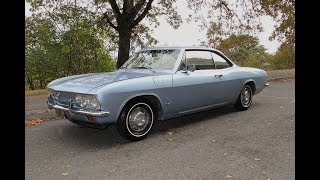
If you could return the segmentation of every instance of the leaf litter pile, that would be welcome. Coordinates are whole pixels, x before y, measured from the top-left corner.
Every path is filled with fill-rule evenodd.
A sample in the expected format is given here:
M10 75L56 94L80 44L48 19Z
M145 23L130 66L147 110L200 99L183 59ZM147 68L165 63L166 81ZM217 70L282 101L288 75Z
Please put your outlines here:
M27 120L25 120L25 126L33 126L38 125L43 122L43 120L38 118L37 119Z

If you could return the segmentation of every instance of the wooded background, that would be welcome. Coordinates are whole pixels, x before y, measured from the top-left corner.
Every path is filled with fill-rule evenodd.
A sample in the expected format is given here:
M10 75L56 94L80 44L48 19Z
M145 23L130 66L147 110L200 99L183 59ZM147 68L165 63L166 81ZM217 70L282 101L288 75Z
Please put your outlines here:
M187 19L182 19L177 10L176 0L89 0L85 1L75 0L26 0L31 6L31 16L25 18L25 72L26 90L44 89L49 82L58 78L77 74L112 71L118 68L129 58L129 54L137 49L149 46L156 46L158 41L151 33L153 29L159 27L159 17L165 17L167 21L174 29L178 29L181 23L195 21L200 23L200 28L207 32L207 40L197 45L212 47L222 51L232 60L240 66L258 67L267 70L290 69L295 67L295 0L234 0L230 1L222 0L186 0L187 6L193 13L189 15ZM269 15L276 22L275 29L269 39L272 40L276 39L282 43L274 54L267 53L265 46L261 45L256 35L262 30L260 17ZM116 51L118 56L114 58L112 52ZM202 9L209 10L204 15Z

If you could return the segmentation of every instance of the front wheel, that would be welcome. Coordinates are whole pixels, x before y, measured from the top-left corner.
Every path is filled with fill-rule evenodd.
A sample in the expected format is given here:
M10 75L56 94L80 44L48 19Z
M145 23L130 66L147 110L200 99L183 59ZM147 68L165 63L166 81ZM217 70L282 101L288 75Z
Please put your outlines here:
M131 140L136 141L140 140L146 137L152 128L154 122L155 116L154 112L150 103L146 101L133 101L135 102L130 102L126 105L122 111L120 116L117 122L117 129L120 135L121 135Z
M249 85L245 85L242 89L236 102L234 105L235 108L239 110L247 110L250 106L252 102L252 99L253 95L251 87Z

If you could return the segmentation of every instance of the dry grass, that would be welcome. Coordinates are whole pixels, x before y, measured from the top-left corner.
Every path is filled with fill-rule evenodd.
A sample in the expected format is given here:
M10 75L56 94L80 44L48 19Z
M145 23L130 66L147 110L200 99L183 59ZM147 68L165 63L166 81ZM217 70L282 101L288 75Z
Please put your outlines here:
M31 96L44 94L48 94L48 90L46 89L39 89L35 90L25 91L25 96Z

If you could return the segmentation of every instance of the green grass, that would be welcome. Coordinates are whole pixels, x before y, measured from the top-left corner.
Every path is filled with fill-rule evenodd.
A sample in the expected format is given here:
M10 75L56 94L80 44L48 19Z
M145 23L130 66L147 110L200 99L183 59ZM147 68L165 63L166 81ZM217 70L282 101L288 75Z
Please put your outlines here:
M48 90L46 89L36 89L38 90L33 90L25 91L25 96L32 96L37 95L48 94Z

